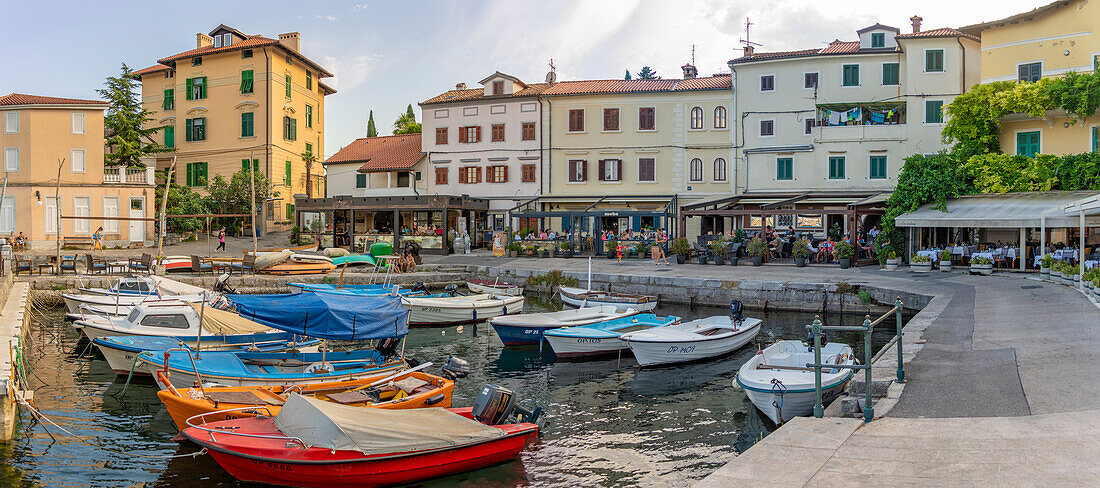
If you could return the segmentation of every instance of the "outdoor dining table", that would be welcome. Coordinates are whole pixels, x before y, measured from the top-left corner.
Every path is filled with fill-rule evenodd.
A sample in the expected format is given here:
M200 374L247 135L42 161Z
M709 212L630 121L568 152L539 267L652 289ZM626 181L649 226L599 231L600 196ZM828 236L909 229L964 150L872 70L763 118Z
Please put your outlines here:
M1073 260L1075 261L1079 259L1079 254L1077 249L1063 249L1050 252L1051 258L1058 261ZM1034 260L1037 267L1040 264L1043 256L1036 256Z
M921 250L916 252L916 255L921 256L928 257L934 260L936 260L939 255L943 251L936 249L928 249L926 250Z

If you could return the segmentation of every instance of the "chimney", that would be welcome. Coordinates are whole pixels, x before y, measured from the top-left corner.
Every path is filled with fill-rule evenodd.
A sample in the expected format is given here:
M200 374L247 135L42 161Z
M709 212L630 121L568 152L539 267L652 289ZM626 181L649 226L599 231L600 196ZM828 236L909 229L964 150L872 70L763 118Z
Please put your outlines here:
M754 53L754 46L750 44L746 44L744 48L743 49L743 54L745 57L749 57L753 55Z
M464 83L458 83L455 85L455 89L458 90L465 90L467 89L467 85Z
M696 78L698 73L697 69L694 65L690 64L686 64L682 66L683 74L683 79L692 79Z
M278 37L280 43L286 47L296 52L300 51L299 50L299 42L300 34L297 32L291 32L289 33L279 34Z
M196 48L201 48L212 45L212 39L209 35L202 33L196 33Z
M913 33L917 33L921 32L921 23L923 19L919 16L915 15L909 19L912 23L912 29Z

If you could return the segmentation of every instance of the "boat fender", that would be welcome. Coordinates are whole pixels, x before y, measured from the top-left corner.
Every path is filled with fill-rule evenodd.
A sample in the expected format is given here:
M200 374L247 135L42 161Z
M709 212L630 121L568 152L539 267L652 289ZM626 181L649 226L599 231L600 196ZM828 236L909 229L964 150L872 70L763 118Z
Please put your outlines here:
M425 400L425 405L434 405L441 402L445 399L445 395L441 393L431 397Z

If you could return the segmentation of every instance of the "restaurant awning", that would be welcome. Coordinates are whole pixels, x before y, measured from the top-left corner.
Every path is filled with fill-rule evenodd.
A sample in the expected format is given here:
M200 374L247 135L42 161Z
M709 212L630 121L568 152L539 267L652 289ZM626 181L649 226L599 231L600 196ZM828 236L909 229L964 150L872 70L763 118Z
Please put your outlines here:
M994 194L970 195L948 200L946 204L946 212L936 208L934 204L926 204L914 211L902 214L894 220L898 227L950 227L1005 228L1040 227L1044 213L1046 227L1077 227L1080 222L1077 214L1062 212L1050 212L1077 201L1100 194L1095 191L1074 191L1070 192L1026 192ZM1100 225L1100 217L1094 216L1086 225Z

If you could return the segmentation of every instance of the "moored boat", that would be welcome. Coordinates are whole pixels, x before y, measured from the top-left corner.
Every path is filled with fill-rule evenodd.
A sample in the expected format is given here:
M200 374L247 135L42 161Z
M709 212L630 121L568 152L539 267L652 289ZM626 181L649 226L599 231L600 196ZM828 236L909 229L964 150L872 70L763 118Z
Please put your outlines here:
M185 429L188 418L221 410L231 410L227 414L220 416L218 420L251 417L266 411L273 415L278 414L291 392L326 401L350 406L389 409L404 409L426 407L450 407L454 382L445 378L414 370L407 370L393 374L346 381L314 384L305 386L175 388L167 378L160 378L157 382L169 385L157 395L180 430ZM157 375L167 375L165 371ZM256 407L251 410L245 407Z
M233 419L201 425L192 424L181 432L185 438L205 448L224 469L241 481L300 487L368 487L406 484L497 464L514 458L537 433L538 425L531 423L490 425L477 421L472 410L432 408L404 410L366 409L328 403L292 393L275 417Z
M629 309L622 311L611 305L596 306L552 312L521 314L496 317L488 320L505 346L512 346L538 344L543 340L543 336L547 331L563 327L574 327L627 317L637 314L639 310Z
M223 342L222 338L241 334L250 335L249 339L254 340L253 334L272 333L282 337L287 335L275 331L264 325L248 320L233 313L200 304L170 300L164 300L146 304L136 304L129 314L124 317L85 316L75 321L73 327L89 339L111 336L146 336L179 338L191 343L199 335L204 336L204 340L213 345ZM189 336L193 339L182 339Z
M672 325L680 322L680 318L675 316L659 317L651 313L644 313L631 316L575 327L564 327L545 332L544 336L557 357L564 358L614 354L627 347L620 338L622 334Z
M159 351L177 348L188 348L199 347L204 351L259 352L281 352L285 351L306 352L315 352L320 341L313 339L300 339L292 334L280 331L273 331L264 333L226 336L204 337L201 342L197 336L177 336L173 337L155 336L100 336L91 341L98 349L116 374L149 375L148 371L144 368L137 367L135 359L143 351Z
M561 286L558 291L563 302L574 307L588 307L604 305L612 305L623 311L629 308L641 311L652 311L656 306L658 301L657 297L644 295L606 292L571 287Z
M501 281L474 279L466 279L467 286L471 293L480 294L484 293L491 294L514 296L523 294L523 287L507 282Z
M376 350L340 351L302 353L279 352L267 353L212 351L193 352L185 350L147 351L139 354L138 359L149 374L155 377L158 370L167 369L170 373L167 377L175 387L190 387L198 381L205 383L210 382L224 386L290 386L367 378L395 372L406 367L405 361ZM158 384L162 388L167 388L167 384Z
M620 338L632 351L640 366L653 366L696 361L725 355L749 343L760 332L761 320L754 318L745 318L738 313L730 316L714 316L673 325L623 334Z
M815 401L815 370L805 365L814 363L815 357L812 347L795 340L785 340L776 343L759 352L743 364L737 374L734 385L743 389L748 397L758 409L778 424L785 422L795 417L811 415ZM841 393L853 374L853 370L848 368L826 368L822 369L821 380L823 404L827 405ZM852 365L856 363L850 345L838 343L827 343L821 349L821 364Z
M499 296L484 294L477 295L446 297L401 297L402 303L410 312L409 324L414 325L447 325L472 323L498 316L514 314L521 312L524 305L524 296Z

